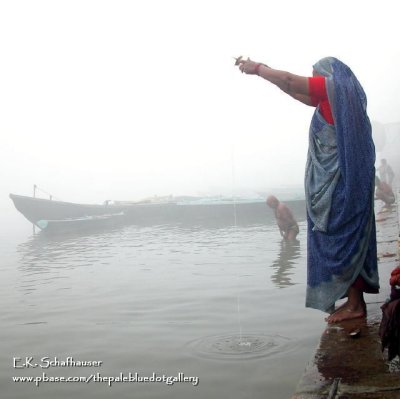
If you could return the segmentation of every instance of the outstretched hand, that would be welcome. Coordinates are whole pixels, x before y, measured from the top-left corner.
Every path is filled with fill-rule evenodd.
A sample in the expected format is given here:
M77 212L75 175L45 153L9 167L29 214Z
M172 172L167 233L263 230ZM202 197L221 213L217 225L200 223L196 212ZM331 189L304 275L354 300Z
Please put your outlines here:
M238 66L242 73L251 74L257 74L257 67L261 64L251 60L250 58L245 59L241 56L237 58L236 59L235 66Z

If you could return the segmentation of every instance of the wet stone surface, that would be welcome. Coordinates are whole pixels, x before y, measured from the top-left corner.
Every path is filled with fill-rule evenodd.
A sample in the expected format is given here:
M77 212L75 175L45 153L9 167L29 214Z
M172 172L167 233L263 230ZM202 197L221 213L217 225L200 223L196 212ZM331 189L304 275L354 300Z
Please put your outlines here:
M318 399L322 398L339 399L385 399L400 398L400 361L398 357L390 362L387 361L387 352L382 352L379 334L379 327L382 315L380 307L390 295L389 277L392 270L399 265L399 256L398 239L399 231L397 211L394 207L391 212L386 212L384 216L377 214L378 265L380 276L381 292L377 295L367 297L367 307L368 315L366 319L356 319L327 326L321 337L320 344L313 359L308 366L302 378L292 399ZM355 330L359 333L351 335Z

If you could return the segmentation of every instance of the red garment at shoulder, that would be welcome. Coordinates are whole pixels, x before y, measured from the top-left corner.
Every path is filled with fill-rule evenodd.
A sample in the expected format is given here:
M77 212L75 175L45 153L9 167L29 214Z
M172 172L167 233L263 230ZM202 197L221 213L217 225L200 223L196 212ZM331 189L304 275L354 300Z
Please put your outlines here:
M320 112L324 118L328 123L333 125L334 123L333 117L326 90L325 79L322 75L308 78L309 86L309 94L311 101L312 106L319 106Z

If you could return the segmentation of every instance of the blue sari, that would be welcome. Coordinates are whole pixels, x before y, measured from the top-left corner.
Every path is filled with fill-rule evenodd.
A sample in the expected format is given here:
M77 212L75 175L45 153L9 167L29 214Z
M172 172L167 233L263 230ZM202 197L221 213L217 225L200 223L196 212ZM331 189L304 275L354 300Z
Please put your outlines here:
M314 67L317 73L325 77L327 93L335 125L327 123L317 108L312 119L309 136L309 146L306 169L305 182L308 228L307 238L308 256L308 268L306 306L330 312L337 300L345 296L349 288L360 275L371 288L379 289L379 282L377 266L376 236L374 210L375 147L372 138L371 126L366 110L367 102L364 90L348 66L330 56L319 61Z

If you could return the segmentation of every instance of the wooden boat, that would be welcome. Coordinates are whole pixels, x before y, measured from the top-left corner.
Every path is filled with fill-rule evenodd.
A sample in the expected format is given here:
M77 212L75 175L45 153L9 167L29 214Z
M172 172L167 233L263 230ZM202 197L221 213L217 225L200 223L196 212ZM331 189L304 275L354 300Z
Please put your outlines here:
M24 215L26 219L40 228L39 221L61 221L98 216L113 215L120 214L126 210L128 206L126 205L116 205L106 202L103 204L82 204L60 201L10 194L10 197L18 211Z
M174 197L158 197L137 201L108 202L100 205L96 204L81 204L9 194L16 208L20 212L32 223L42 229L53 230L76 226L78 230L82 227L106 224L118 219L118 224L155 225L170 223L183 225L230 226L234 223L240 225L246 225L262 223L266 219L273 218L273 213L266 211L265 200L254 200L222 198ZM304 216L305 205L303 200L286 201L294 213L296 218L301 221Z

